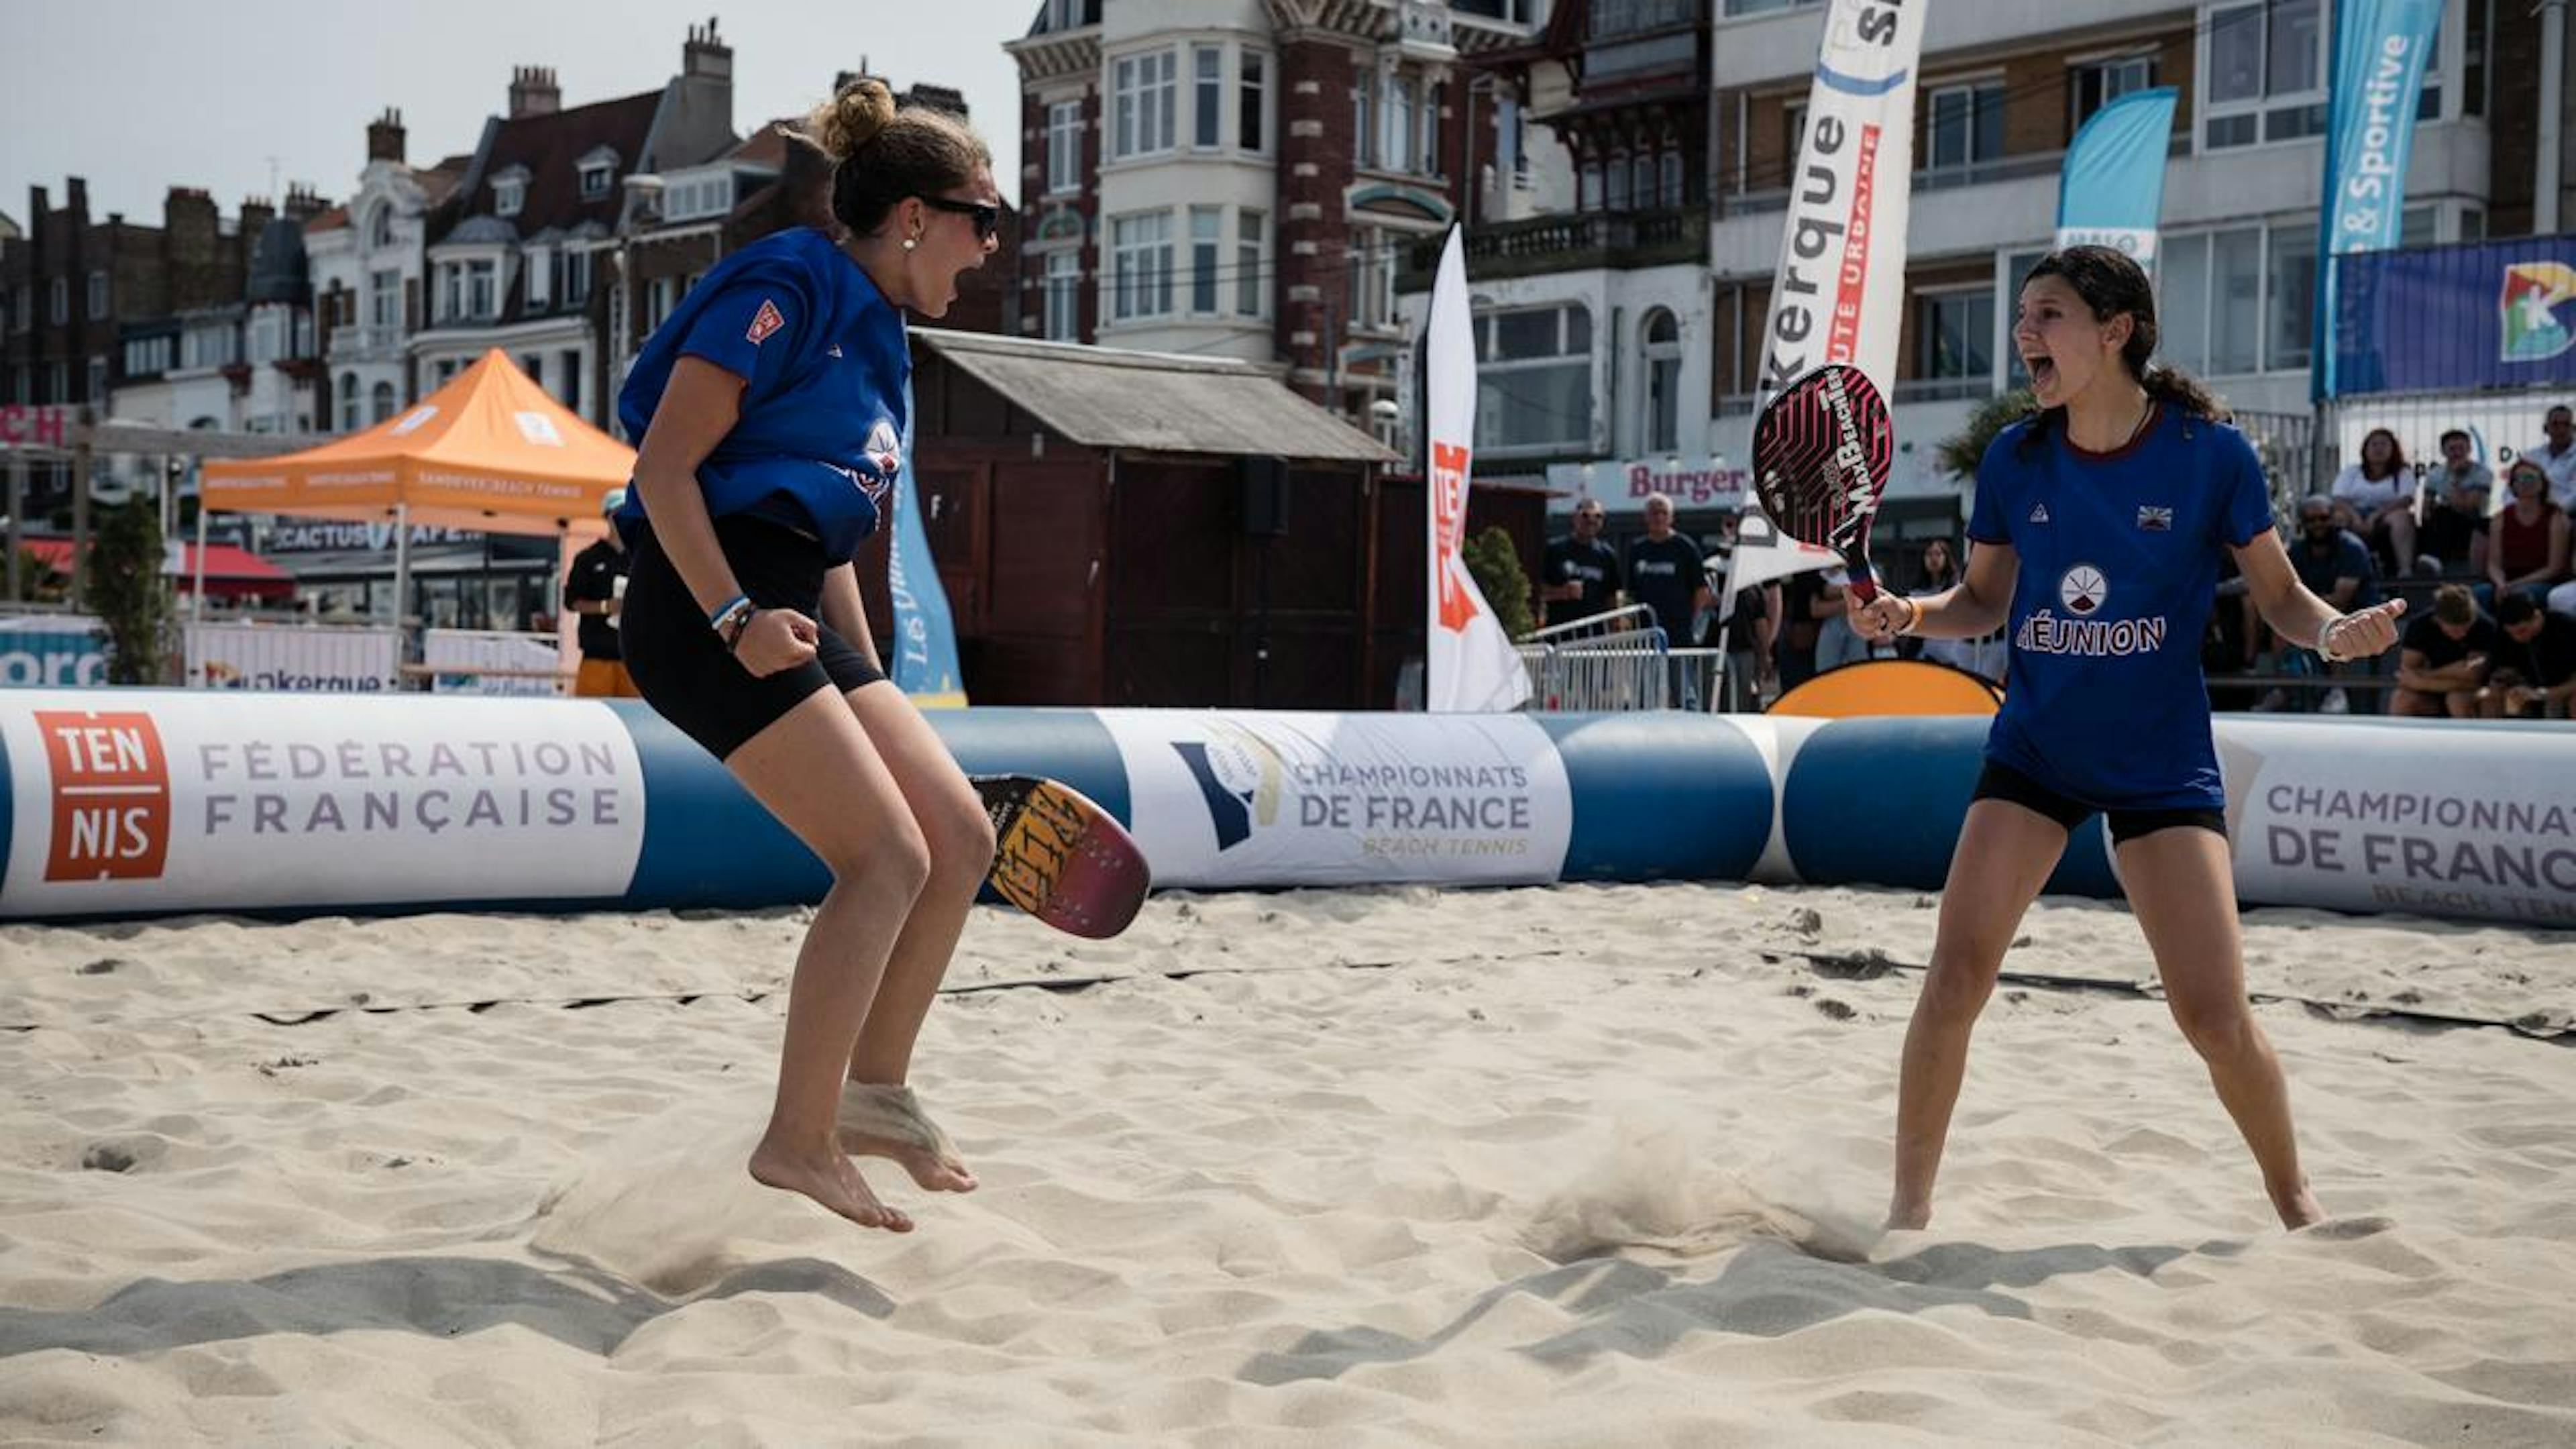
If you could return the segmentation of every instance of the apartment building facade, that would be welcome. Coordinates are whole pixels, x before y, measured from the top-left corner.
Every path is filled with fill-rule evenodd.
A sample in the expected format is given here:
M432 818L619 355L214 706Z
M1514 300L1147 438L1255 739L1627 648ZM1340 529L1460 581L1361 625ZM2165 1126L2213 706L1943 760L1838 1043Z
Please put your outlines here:
M1406 343L1395 283L1413 244L1438 235L1484 193L1477 180L1494 165L1494 93L1469 62L1528 40L1545 6L1533 0L1044 0L1029 35L1008 44L1023 77L1019 330L1049 339L1238 358L1282 367L1292 386L1357 422L1391 430Z
M451 193L473 158L457 154L425 168L408 163L408 133L400 110L388 108L365 127L366 161L351 200L316 217L306 228L306 251L331 395L323 431L353 432L390 419L420 395L410 358L410 340L423 324L425 285L424 248L429 216Z
M1489 212L1469 251L1482 370L1479 473L1546 477L1566 495L1588 490L1633 507L1632 480L1688 498L1739 499L1770 288L1825 7L1818 0L1567 0L1531 44L1485 62L1520 124L1559 143L1575 182L1523 216ZM2170 84L2179 94L2163 208L2159 287L2166 357L2206 377L2242 413L2304 423L2308 385L2332 6L2324 0L2214 0L2143 6L2132 0L1986 0L1931 9L1918 79L1905 300L1894 392L1902 450L1892 488L1898 496L1956 493L1932 453L1980 401L2025 380L2008 340L2013 299L2030 266L2051 246L2063 150L2092 110L2130 90ZM2419 104L2403 224L2405 245L2471 241L2530 230L2538 124L2541 22L2524 6L2464 0L2449 5ZM1706 235L1687 258L1660 255L1667 131L1682 133L1683 207ZM1704 63L1696 98L1652 92L1693 35ZM1429 258L1419 255L1404 281L1408 330L1427 301Z

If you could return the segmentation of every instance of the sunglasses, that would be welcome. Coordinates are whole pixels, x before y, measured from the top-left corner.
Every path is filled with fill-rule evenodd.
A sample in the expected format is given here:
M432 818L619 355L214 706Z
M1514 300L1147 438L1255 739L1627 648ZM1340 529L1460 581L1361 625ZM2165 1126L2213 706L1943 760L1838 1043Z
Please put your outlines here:
M937 197L923 197L924 204L934 209L970 217L975 234L979 242L990 242L997 233L1000 216L1000 208L993 203L959 201Z

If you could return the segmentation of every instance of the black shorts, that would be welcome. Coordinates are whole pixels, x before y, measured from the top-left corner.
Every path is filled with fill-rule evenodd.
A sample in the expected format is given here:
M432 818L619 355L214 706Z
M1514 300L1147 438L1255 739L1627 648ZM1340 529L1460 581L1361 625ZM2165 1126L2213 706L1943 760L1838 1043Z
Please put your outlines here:
M794 668L756 678L730 653L646 526L639 528L620 623L625 664L637 689L656 711L721 760L815 692L828 686L845 693L886 677L856 648L820 622L822 580L830 564L819 542L780 524L745 514L714 520L716 537L742 591L762 608L791 608L817 621L817 658Z
M1971 799L1998 799L2025 807L2055 821L2071 833L2097 812L2096 808L2055 791L2008 766L1990 759L1985 763ZM2106 812L2114 845L2170 827L2188 826L2206 829L2225 837L2227 832L2223 811L2209 808L2169 808L2137 810L2114 809Z

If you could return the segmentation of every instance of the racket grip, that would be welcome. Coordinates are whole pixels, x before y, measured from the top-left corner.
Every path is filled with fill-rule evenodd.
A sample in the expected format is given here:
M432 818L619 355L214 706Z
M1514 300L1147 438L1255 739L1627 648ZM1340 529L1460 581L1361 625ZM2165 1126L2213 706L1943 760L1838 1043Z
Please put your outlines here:
M1854 572L1849 575L1846 587L1851 596L1859 605L1866 606L1878 597L1879 590L1865 572Z

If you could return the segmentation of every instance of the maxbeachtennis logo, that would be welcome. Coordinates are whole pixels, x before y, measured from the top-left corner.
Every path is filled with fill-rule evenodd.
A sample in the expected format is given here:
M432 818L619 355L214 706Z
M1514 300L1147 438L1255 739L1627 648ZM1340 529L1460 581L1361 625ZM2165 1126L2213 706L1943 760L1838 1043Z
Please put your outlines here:
M2553 359L2576 344L2576 335L2560 311L2576 297L2576 268L2554 261L2512 263L2506 267L2499 302L2500 313L2501 361L2527 363Z

